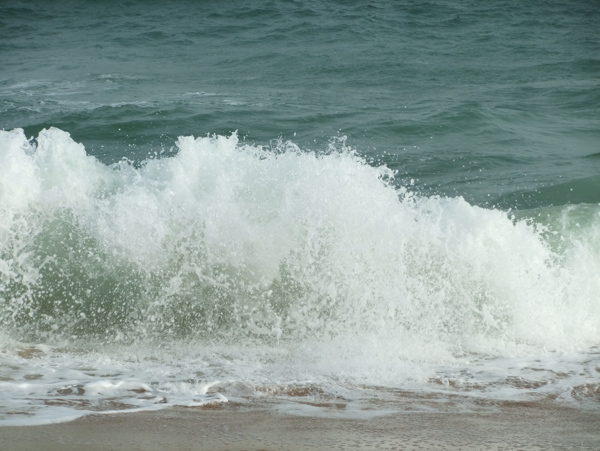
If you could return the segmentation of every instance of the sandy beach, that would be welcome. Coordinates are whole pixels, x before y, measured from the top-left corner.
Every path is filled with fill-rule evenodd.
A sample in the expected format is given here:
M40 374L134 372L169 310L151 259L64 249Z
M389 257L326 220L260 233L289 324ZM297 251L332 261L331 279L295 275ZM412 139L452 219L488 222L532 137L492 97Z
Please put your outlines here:
M600 450L600 413L553 406L529 405L505 406L491 412L467 413L401 413L364 419L330 418L284 415L265 409L251 409L231 403L216 407L202 408L180 408L131 414L114 414L92 415L67 423L38 426L6 427L0 428L0 447L1 451L52 450L164 450L265 451L286 450L290 451L311 450L434 450L438 449L463 450Z

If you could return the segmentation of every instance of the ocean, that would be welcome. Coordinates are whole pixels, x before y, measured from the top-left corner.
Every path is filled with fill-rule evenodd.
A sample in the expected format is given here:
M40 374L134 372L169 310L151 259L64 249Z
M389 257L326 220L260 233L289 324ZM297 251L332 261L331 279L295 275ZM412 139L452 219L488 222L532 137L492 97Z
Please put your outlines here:
M92 413L127 412L234 402L251 409L259 401L287 414L361 418L401 411L477 411L538 403L596 410L600 409L600 5L597 1L373 1L166 2L65 0L0 2L0 426L63 422Z

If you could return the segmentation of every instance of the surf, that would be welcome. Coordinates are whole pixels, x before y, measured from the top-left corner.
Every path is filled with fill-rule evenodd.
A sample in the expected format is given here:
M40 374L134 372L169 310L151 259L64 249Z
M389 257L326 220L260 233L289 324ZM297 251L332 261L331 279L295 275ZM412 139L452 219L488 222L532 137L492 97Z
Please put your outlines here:
M413 186L399 187L393 170L369 164L342 139L334 139L327 148L312 151L284 141L269 147L247 144L234 135L179 138L170 156L134 164L125 159L110 166L100 163L66 132L52 127L31 140L22 130L0 131L0 311L3 359L21 375L41 375L41 382L27 384L40 402L64 395L77 399L80 391L100 406L115 393L129 408L159 408L161 396L178 405L191 397L201 404L214 401L217 391L206 388L223 379L235 399L237 382L265 388L277 383L313 383L330 393L361 386L428 386L449 378L460 384L481 384L505 397L514 397L513 377L543 378L543 393L564 392L567 381L555 378L553 368L563 368L573 385L584 386L595 373L589 357L600 341L600 207L591 203L511 212L473 206L460 197L421 196ZM13 407L24 401L16 384L5 383ZM40 369L40 365L74 378L69 386ZM513 369L534 366L541 362L539 372ZM131 389L147 393L131 399Z

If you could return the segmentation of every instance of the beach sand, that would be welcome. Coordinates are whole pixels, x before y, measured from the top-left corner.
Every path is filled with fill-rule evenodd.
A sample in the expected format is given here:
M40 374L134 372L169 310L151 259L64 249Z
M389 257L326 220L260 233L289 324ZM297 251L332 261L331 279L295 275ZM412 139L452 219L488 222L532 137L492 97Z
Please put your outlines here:
M507 405L487 412L469 413L447 412L429 413L419 412L399 413L363 419L300 416L278 413L272 409L250 408L232 403L200 408L180 408L134 413L91 415L66 423L36 426L0 427L0 451L30 450L206 450L223 451L246 450L250 451L351 450L567 450L600 450L600 412L545 405Z

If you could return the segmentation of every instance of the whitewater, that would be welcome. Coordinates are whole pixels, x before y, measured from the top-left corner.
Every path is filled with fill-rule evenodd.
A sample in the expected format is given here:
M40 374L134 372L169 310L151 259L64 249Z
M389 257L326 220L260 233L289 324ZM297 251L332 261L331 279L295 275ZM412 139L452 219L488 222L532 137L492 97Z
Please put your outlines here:
M546 400L585 409L598 407L600 367L600 206L592 203L514 211L474 206L460 197L425 196L397 181L395 171L360 156L341 136L319 149L306 149L283 139L267 147L246 143L236 135L180 136L173 149L157 148L154 156L140 163L124 159L111 165L102 164L64 130L49 128L30 138L20 129L0 132L0 424L9 425L65 421L93 412L123 412L234 401L251 406L254 399L278 400L274 407L298 414L369 416L375 401L388 403L379 412L446 409L477 410L502 403ZM343 400L344 410L326 408Z

